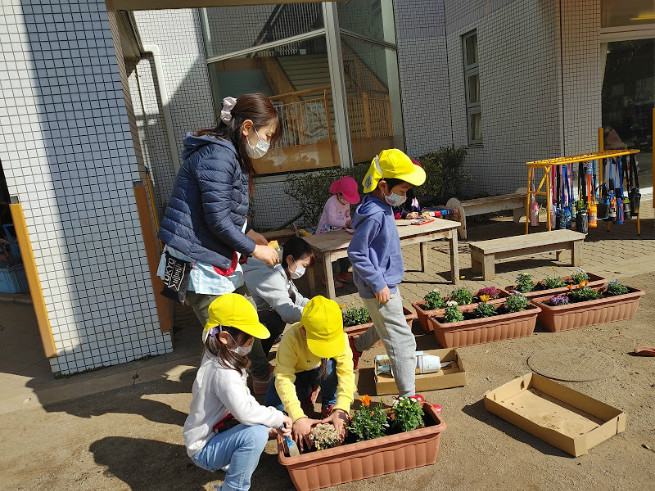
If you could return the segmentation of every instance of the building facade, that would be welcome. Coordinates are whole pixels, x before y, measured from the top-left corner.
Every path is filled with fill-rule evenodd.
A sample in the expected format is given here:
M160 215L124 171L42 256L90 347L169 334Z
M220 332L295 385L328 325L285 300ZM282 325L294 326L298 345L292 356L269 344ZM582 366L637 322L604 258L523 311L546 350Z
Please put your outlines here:
M262 4L258 1L196 2L137 0L5 0L0 7L0 160L14 214L20 207L33 254L35 279L29 286L46 315L39 325L53 373L69 374L172 351L170 312L159 296L157 280L152 277L159 247L153 237L175 179L185 132L213 126L224 96L259 91L271 96L285 125L285 137L258 165L254 202L256 228L274 227L295 215L297 207L282 191L287 174L369 161L381 149L395 146L415 157L450 145L467 147L466 169L475 177L466 187L470 195L503 194L524 185L526 161L598 150L598 127L612 125L626 144L641 147L649 160L652 150L652 120L642 114L653 105L653 38L652 2L631 2L631 12L615 0L487 0L350 0L322 3ZM37 280L42 294L33 290Z

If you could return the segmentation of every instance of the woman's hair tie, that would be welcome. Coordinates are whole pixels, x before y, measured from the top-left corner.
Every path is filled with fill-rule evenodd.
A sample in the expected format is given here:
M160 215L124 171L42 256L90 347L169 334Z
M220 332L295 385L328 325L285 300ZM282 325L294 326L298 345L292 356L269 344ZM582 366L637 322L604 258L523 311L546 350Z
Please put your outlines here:
M232 119L231 111L234 107L237 101L237 99L233 97L225 97L223 100L223 107L220 114L220 118L225 124L229 124Z

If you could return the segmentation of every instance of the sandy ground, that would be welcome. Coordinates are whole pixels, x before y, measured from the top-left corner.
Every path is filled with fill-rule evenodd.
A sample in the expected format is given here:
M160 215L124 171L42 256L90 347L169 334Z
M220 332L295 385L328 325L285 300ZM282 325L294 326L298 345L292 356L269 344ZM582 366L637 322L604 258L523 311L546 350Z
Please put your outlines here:
M460 348L468 374L468 386L424 393L426 399L444 406L443 418L449 426L443 435L438 459L435 465L343 485L338 489L472 489L495 488L535 489L652 489L655 476L655 359L629 355L637 345L655 346L655 275L652 219L648 221L648 235L634 246L647 247L650 254L642 257L641 275L637 255L624 261L633 272L620 278L624 283L647 291L633 320L553 334L538 327L532 337ZM222 482L223 472L210 473L194 467L186 455L181 430L189 407L191 387L199 357L194 356L150 381L135 377L133 384L91 395L50 403L45 397L36 405L26 403L24 409L1 411L0 440L0 489L211 489ZM486 392L530 371L526 361L532 354L548 348L571 346L596 350L610 356L617 366L614 376L590 382L564 384L622 410L627 414L627 430L592 449L590 453L576 459L487 412L481 400ZM293 490L287 471L277 461L275 441L270 441L253 477L253 489ZM372 394L372 360L381 347L366 353L360 365L358 388L360 394ZM424 335L417 324L415 328L419 349L439 348L435 337ZM514 276L520 268L499 266L499 272ZM532 264L549 271L551 260ZM71 377L67 386L74 389L79 376ZM490 284L506 285L502 276ZM94 374L101 384L104 370ZM429 285L419 285L426 292ZM556 273L569 273L563 268Z

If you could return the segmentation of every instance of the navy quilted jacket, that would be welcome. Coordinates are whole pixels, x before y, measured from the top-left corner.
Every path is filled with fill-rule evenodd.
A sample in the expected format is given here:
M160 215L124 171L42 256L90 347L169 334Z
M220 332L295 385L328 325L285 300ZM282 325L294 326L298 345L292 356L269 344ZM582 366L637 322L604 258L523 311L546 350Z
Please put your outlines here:
M247 256L252 253L255 247L254 241L242 232L249 205L249 177L247 172L243 172L238 161L236 150L230 142L210 136L198 136L188 133L184 140L185 147L182 155L184 162L179 171L176 183L167 206L158 236L166 244L197 260L224 269L229 269L235 250Z

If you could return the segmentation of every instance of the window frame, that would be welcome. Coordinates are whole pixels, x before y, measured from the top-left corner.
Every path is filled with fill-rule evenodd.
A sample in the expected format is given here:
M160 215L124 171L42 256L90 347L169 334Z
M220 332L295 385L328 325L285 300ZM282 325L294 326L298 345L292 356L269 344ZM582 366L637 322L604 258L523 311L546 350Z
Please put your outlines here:
M467 134L469 146L477 146L482 145L483 141L482 128L480 128L481 136L479 139L475 139L473 134L472 123L475 116L479 115L481 124L482 117L481 104L481 94L479 88L480 83L479 64L479 58L477 34L477 30L472 30L461 36L462 42L462 55L464 74L464 83L466 112ZM468 64L467 54L467 41L472 38L475 38L475 47L476 57L475 62ZM477 76L478 84L478 89L477 91L478 101L470 101L470 88L469 81L472 76Z

